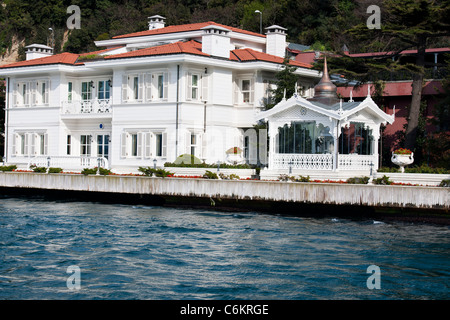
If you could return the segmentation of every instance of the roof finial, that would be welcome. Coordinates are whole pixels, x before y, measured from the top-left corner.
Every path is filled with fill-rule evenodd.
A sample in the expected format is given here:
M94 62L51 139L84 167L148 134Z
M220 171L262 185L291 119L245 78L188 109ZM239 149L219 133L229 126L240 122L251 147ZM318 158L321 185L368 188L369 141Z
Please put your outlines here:
M283 100L286 100L286 88L284 89Z
M368 92L367 97L370 97L371 96L370 92L371 86L370 88L370 83L368 86Z
M350 97L349 102L354 102L352 94L352 89L350 92Z
M297 97L298 93L298 86L296 82L295 84L295 97Z

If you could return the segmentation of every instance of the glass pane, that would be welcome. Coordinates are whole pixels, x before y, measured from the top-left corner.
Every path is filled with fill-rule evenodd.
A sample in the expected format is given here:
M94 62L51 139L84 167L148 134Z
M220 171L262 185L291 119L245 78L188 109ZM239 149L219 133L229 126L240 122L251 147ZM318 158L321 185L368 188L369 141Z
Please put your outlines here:
M250 89L250 80L243 80L242 83L242 91L249 91Z
M138 87L139 85L139 79L138 77L134 77L134 81L133 85L134 91L134 99L136 99L136 101L139 97Z
M162 134L157 134L156 137L156 156L162 156Z
M198 75L192 75L192 86L197 87L198 85Z
M159 75L158 78L158 97L162 99L163 97L164 92L163 91L163 75Z

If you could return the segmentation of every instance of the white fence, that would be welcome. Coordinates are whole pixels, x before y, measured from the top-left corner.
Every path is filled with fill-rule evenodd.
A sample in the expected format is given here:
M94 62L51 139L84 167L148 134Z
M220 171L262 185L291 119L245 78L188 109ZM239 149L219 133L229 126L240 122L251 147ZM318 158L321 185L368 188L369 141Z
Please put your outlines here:
M338 154L338 170L365 170L376 169L376 156L372 155L367 155L347 154Z
M93 100L80 100L66 101L62 102L62 114L98 114L111 113L111 99L95 99Z
M273 154L272 164L274 169L290 169L288 168L296 169L319 170L333 170L333 154Z
M93 168L99 166L103 168L109 168L109 163L107 159L103 157L88 157L66 156L37 156L29 159L27 167L29 168L33 165L39 167L56 167L66 169L79 170L85 168Z
M279 169L310 170L333 170L334 155L330 154L277 154L279 153L273 155L272 164L271 169ZM354 171L376 169L377 163L376 155L338 154L338 162L337 169L342 170L352 170Z

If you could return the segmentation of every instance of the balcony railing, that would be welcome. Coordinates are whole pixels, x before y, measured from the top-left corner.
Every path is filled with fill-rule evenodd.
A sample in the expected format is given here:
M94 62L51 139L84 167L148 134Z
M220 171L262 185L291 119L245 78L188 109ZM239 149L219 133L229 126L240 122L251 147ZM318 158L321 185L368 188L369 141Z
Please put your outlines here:
M112 110L111 99L95 99L91 100L80 100L64 101L62 104L62 113L65 114L106 114L111 113Z

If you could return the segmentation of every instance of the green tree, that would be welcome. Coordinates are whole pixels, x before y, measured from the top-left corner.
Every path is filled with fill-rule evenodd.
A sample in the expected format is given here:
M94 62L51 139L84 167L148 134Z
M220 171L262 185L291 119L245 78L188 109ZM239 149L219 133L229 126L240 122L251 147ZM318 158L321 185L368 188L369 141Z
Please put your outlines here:
M366 79L376 76L380 70L393 70L406 69L412 73L412 96L405 136L405 147L415 151L416 142L419 126L422 92L425 69L425 50L434 38L450 36L450 0L383 0L382 5L382 14L384 18L381 23L381 29L369 29L365 23L352 27L348 32L356 37L373 45L383 42L385 51L389 53L379 61L373 59L359 70L366 74ZM398 61L394 62L388 58L396 57L402 51L408 49L417 49L415 64L401 65Z
M281 70L277 72L275 76L277 80L275 83L276 87L272 92L273 96L272 103L266 105L266 109L270 109L278 103L285 97L287 98L292 96L295 91L295 87L299 77L295 73L297 67L293 66L289 63L291 61L286 57L283 62L283 66Z

